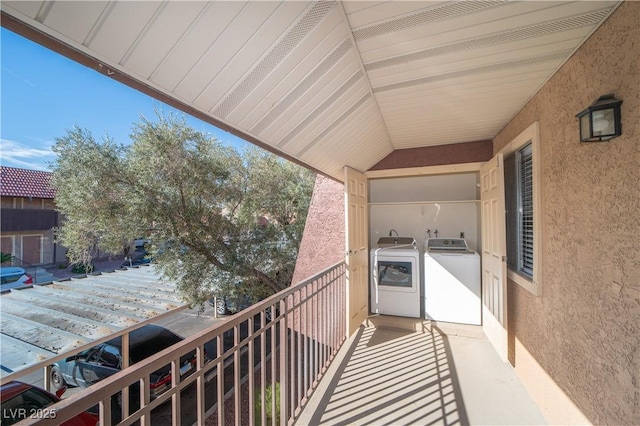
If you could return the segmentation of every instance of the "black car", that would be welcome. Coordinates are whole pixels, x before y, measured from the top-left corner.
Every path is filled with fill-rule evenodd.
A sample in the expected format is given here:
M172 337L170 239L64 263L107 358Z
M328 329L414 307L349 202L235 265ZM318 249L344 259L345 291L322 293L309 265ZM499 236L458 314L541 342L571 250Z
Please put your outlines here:
M121 353L122 343L122 337L117 337L53 364L51 371L51 383L54 389L59 389L67 385L85 388L120 371L123 365ZM130 358L129 365L134 364L183 340L183 338L162 327L154 325L146 325L130 333ZM169 364L150 374L150 394L152 399L164 392L171 386L171 369ZM196 358L195 351L191 351L180 358L180 375L186 375L195 370Z

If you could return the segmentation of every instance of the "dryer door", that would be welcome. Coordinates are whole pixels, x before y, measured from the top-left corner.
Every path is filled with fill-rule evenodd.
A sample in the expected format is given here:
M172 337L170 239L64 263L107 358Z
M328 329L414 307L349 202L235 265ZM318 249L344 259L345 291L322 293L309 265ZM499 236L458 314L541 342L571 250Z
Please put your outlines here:
M420 297L419 290L420 276L418 256L409 256L401 257L378 255L373 254L372 259L371 302L371 311L378 314L420 318Z
M416 288L414 288L414 275L416 272L414 266L414 262L404 259L383 259L378 259L376 266L379 290L388 291L415 292Z

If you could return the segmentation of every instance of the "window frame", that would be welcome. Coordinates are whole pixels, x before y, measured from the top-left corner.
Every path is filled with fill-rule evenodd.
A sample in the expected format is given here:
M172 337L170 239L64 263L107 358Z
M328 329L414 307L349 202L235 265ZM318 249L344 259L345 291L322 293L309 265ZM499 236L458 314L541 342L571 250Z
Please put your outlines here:
M510 265L507 265L507 277L511 280L536 296L540 296L542 293L541 273L543 260L541 255L542 251L542 223L540 211L541 207L540 197L541 193L541 159L539 129L539 123L535 122L526 129L503 148L499 152L505 157L512 154L516 154L528 145L531 145L532 178L533 232L533 258L534 266L532 275L528 275L525 271L520 271L521 267L521 258L518 259L518 270L514 270ZM518 166L517 180L516 185L520 185L520 175ZM520 233L517 238L518 244L522 243ZM518 197L520 197L520 190L518 190ZM520 206L520 199L518 199L518 205ZM519 210L516 214L520 215ZM515 161L519 161L518 157Z

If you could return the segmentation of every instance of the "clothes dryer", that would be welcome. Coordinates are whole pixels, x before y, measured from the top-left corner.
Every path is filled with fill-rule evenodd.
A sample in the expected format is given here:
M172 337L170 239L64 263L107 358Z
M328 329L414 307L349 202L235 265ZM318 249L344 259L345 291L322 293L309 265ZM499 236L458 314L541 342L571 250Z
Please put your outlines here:
M420 254L412 237L410 244L386 244L382 243L376 248L371 250L371 289L370 300L372 313L407 317L420 318Z

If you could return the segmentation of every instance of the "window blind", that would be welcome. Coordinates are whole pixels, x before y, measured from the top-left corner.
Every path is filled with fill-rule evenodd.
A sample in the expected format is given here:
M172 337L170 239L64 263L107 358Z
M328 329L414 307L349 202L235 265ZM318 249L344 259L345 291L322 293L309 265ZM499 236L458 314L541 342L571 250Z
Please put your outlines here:
M529 275L533 276L534 261L533 206L533 180L532 157L532 146L528 145L520 151L519 160L520 194L520 219L519 223L520 239L520 270Z

